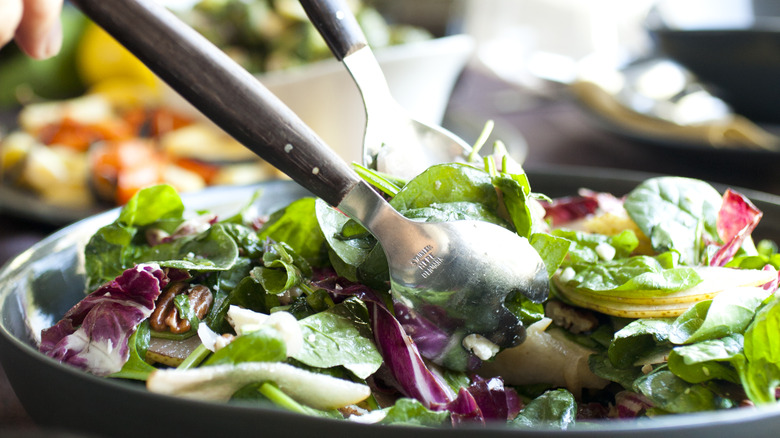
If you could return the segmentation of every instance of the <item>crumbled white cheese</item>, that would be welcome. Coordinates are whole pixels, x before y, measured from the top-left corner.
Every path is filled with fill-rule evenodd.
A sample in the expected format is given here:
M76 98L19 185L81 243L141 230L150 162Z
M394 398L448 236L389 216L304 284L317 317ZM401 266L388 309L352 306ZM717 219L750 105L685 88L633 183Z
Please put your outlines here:
M566 267L559 275L559 279L561 283L566 283L571 280L575 277L576 273L574 269L570 267Z
M607 243L603 242L596 245L595 251L602 260L607 261L611 261L615 257L616 253L616 249L611 245Z
M388 412L384 410L375 410L366 413L362 415L349 415L348 420L359 423L368 424L372 424L377 423L385 418Z
M297 320L293 315L288 312L276 312L269 315L253 311L236 306L230 306L227 313L227 319L238 335L259 329L260 326L269 326L275 328L282 336L286 344L288 357L293 356L299 352L303 346L303 333Z
M495 344L486 338L478 334L471 334L463 338L462 343L463 347L470 351L479 358L483 360L489 360L498 353L500 349L498 345Z

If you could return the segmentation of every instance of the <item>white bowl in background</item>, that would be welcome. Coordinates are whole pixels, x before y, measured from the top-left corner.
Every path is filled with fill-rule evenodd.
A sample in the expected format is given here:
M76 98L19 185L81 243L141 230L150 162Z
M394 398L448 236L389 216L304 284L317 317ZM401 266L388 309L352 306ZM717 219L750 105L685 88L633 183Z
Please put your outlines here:
M284 102L332 148L347 162L362 162L362 143L365 121L365 111L359 91L345 67L336 58L316 62L300 67L257 75L261 83ZM429 40L388 47L375 50L375 54L386 77L391 92L395 98L413 117L425 122L437 124L441 123L455 83L472 54L475 46L473 39L467 35L455 35ZM189 106L181 97L168 88L163 97L166 102L178 108L185 108ZM464 139L469 142L475 139Z

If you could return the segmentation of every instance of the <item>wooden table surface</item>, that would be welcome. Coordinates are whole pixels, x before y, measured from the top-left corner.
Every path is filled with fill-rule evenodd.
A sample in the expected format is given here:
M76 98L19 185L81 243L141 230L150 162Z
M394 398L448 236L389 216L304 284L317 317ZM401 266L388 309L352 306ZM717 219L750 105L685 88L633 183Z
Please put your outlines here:
M780 196L780 180L775 169L780 159L741 154L704 153L683 148L634 140L603 130L580 108L565 96L554 99L533 95L522 89L503 82L483 72L470 69L463 74L454 91L448 113L450 119L471 118L480 122L489 118L496 120L498 128L506 127L508 132L520 132L527 145L525 164L527 169L556 165L622 169L695 177L730 185L764 191ZM54 231L58 227L0 213L0 265ZM0 436L5 431L27 431L37 429L17 399L4 373L0 367Z

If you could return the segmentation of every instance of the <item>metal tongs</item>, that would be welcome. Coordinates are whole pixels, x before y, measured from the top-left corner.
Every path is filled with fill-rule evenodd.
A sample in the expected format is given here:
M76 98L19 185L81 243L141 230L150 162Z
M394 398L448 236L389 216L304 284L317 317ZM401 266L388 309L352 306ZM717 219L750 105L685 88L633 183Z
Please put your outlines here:
M434 326L446 339L439 350L430 354L432 360L455 369L467 369L475 357L461 345L465 336L476 333L503 348L513 346L524 340L525 330L519 319L503 305L508 296L519 293L538 303L548 296L548 277L541 258L527 240L499 226L479 221L421 223L408 220L396 211L364 181L282 102L224 53L154 0L74 0L74 4L133 53L163 80L221 128L248 148L313 193L360 223L375 236L385 251L389 266L391 285L395 300L408 309L410 315Z
M471 152L471 146L454 134L441 127L416 120L393 98L382 70L355 17L344 0L299 0L313 24L325 40L334 56L346 67L360 91L365 106L366 118L363 147L363 164L370 168L404 178L410 179L434 164L465 160L465 156Z

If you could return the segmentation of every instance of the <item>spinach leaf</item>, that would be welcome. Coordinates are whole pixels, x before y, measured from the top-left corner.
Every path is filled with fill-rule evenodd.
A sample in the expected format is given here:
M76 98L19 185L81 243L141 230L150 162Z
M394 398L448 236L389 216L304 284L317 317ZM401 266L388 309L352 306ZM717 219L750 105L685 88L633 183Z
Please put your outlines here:
M260 326L258 330L245 333L237 337L226 346L218 350L204 362L204 366L227 364L233 365L244 362L273 362L284 361L287 357L286 352L287 348L283 338L279 331L274 328L266 326Z
M741 334L735 334L718 339L714 339L674 348L670 354L668 360L669 370L682 379L690 383L699 383L715 379L719 379L739 383L738 371L730 364L742 354L743 344L743 338Z
M395 209L402 212L406 210L425 207L435 204L442 204L454 202L470 202L484 204L488 209L496 211L498 206L498 197L489 175L481 170L465 164L448 163L432 166L406 184L390 202Z
M609 292L613 295L627 297L657 297L665 292L669 293L688 289L703 281L695 269L688 267L682 267L666 268L663 262L656 258L648 256L634 256L627 259L614 260L595 263L575 264L571 266L576 272L575 276L566 285L590 291Z
M634 320L616 333L608 349L608 356L615 367L622 369L630 368L640 358L651 354L657 350L659 344L671 349L669 339L674 330L674 318L659 318L657 319L642 319Z
M567 239L544 233L535 233L531 235L530 242L533 247L540 255L545 264L546 269L548 273L548 277L552 277L566 258L572 243Z
M117 222L127 226L134 226L138 227L148 225L161 220L168 219L181 219L185 208L180 197L175 188L167 184L163 184L142 189L133 196L125 205L120 212Z
M112 280L132 266L133 255L135 248L133 242L138 231L136 227L128 227L115 222L99 229L89 240L84 250L85 255L86 289L92 291L102 284Z
M349 218L323 201L317 199L315 208L317 220L330 249L330 260L337 274L353 282L358 281L357 274L357 269L368 256L376 244L376 239L369 235L360 235L350 238L343 237L342 230L349 220Z
M684 343L693 343L705 340L714 339L737 333L743 333L753 319L758 308L770 293L760 288L738 288L724 291L720 293L711 300L711 304L706 311L706 316L699 326Z
M780 329L780 296L775 295L757 313L754 319L745 332L744 337L744 348L745 362L740 365L740 370L743 386L750 400L757 404L768 404L776 401L776 390L780 385L780 337L778 333Z
M622 259L628 257L638 245L638 239L632 231L627 230L618 235L610 236L588 233L578 231L561 229L557 229L552 232L553 236L565 239L570 241L569 256L570 262L575 264L582 263L595 263L601 261L602 257L598 253L597 248L604 245L608 245L615 249L615 253L613 259Z
M633 388L634 381L643 374L640 367L619 368L614 366L606 351L588 356L588 364L591 371L596 375L602 378L618 383L624 388L630 390Z
M304 277L311 277L311 269L306 260L299 256L288 246L284 242L279 243L267 242L265 246L262 258L263 265L252 269L250 275L258 281L263 287L267 293L277 295L284 293L294 287L302 284Z
M514 226L515 230L519 235L527 238L530 237L533 227L533 217L531 211L527 202L530 194L530 189L527 178L524 174L516 175L503 173L493 178L493 183L495 187L501 191L504 205Z
M563 430L568 428L574 425L576 420L577 404L572 394L568 391L564 389L557 389L548 391L531 401L510 424L517 427L540 428L555 428Z
M635 383L634 387L636 391L641 393L651 400L656 408L673 413L689 413L719 409L718 401L715 394L709 389L699 384L690 384L674 374L666 368L662 366L648 374L640 377Z
M360 378L366 378L375 372L382 363L382 358L373 341L373 333L370 327L368 311L364 303L356 298L349 298L343 302L325 311L307 317L299 321L303 333L304 345L300 352L293 358L309 366L324 368L343 366Z
M476 220L483 221L499 225L507 228L509 227L506 221L498 216L492 211L480 203L470 202L451 202L449 203L435 203L425 207L409 209L402 212L405 217L412 219L422 219L428 222L441 222L461 220Z
M677 177L659 177L646 180L627 195L624 204L625 209L644 234L649 237L656 252L675 250L681 254L682 262L687 265L697 265L701 260L702 236L714 242L719 242L716 223L718 212L722 203L722 197L714 188L705 182L693 179Z
M238 247L235 241L225 229L223 224L215 224L203 233L195 235L181 237L172 241L149 247L139 247L133 262L155 262L164 267L178 268L183 270L212 271L228 270L235 264L239 256Z
M303 198L292 202L286 207L273 213L268 220L258 232L259 240L265 240L269 238L276 242L283 242L290 246L295 252L305 259L311 266L323 266L326 260L323 248L325 238L321 229L315 209L316 202L314 198Z
M450 420L450 413L447 411L433 411L427 408L417 400L409 398L401 398L396 401L394 405L386 409L386 416L376 424L430 427L437 427L445 425Z

